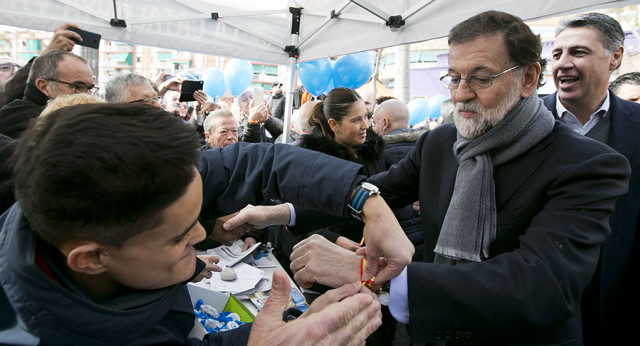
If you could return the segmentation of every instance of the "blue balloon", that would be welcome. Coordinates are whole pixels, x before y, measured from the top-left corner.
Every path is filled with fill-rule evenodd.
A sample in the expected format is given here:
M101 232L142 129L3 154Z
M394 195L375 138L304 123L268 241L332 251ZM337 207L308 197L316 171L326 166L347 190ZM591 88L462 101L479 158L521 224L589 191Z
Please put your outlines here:
M428 115L429 119L435 119L441 117L441 107L443 102L449 98L443 95L439 94L432 96L428 99Z
M224 71L224 77L225 83L229 91L233 96L237 96L249 86L253 79L253 67L249 61L240 59L230 59L225 66Z
M368 82L374 70L374 56L369 52L361 52L358 53L342 56L338 58L333 69L333 82L335 87L345 87L353 89L357 89Z
M333 81L333 79L332 78L329 84L326 89L325 89L323 93L324 95L328 95L329 92L335 88Z
M305 62L299 64L299 76L303 85L308 92L315 96L322 94L329 84L332 77L332 72L330 60L327 58L323 59Z
M207 71L206 76L204 80L204 84L203 88L206 93L214 99L223 95L227 90L225 82L224 75L223 71L218 68L212 68Z
M410 119L409 124L412 126L425 120L428 114L428 101L422 98L418 98L410 101L407 106L408 106L410 115Z

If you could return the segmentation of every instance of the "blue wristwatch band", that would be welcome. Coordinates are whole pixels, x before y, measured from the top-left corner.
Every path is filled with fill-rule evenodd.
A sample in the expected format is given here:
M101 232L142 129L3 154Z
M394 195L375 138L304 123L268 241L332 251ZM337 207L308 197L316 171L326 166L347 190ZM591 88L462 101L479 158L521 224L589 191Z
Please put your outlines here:
M372 195L379 195L379 189L375 185L368 183L364 182L356 188L356 190L348 206L349 211L352 217L362 221L361 215L364 204L368 198Z

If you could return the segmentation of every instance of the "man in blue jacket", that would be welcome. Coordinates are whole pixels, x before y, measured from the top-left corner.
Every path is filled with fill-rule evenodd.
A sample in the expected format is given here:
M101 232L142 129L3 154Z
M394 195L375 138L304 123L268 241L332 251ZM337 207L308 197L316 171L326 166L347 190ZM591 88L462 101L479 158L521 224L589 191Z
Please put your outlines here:
M545 105L559 121L565 123L575 132L606 144L627 158L632 169L629 192L617 199L614 212L610 216L611 235L603 245L597 270L582 299L582 312L585 345L617 344L640 344L640 337L636 330L640 323L640 300L636 295L637 287L632 284L640 273L639 255L640 247L639 225L640 221L640 105L621 99L608 89L608 82L612 73L620 66L624 48L624 33L619 23L609 16L598 13L589 13L566 19L557 29L552 54L552 73L557 92L544 98Z
M191 128L162 110L147 105L112 104L69 107L43 118L22 137L15 154L15 182L17 202L0 217L0 344L183 344L201 342L186 338L194 323L193 311L185 283L199 275L205 264L196 259L193 245L205 238L205 231L197 220L201 212L221 216L276 196L289 201L337 215L347 215L346 207L354 188L364 177L357 174L359 166L285 145L232 145L223 150L215 149L198 156L198 142ZM311 308L311 314L286 323L281 319L288 297L288 281L282 272L274 274L271 303L258 315L254 324L229 332L207 335L201 343L212 344L356 343L360 343L380 325L379 305L371 296L361 293L359 283L342 287ZM368 198L361 212L373 223L382 225L387 233L402 235L401 229L380 197ZM268 217L259 213L248 219L253 224L290 223L289 207L283 205ZM382 245L379 249L395 264L408 263L411 251L396 257ZM338 182L322 179L337 170L344 172L344 179ZM238 227L233 226L228 234L239 238ZM401 238L394 246L411 244ZM294 171L287 169L292 165L300 168ZM370 228L371 235L381 231Z

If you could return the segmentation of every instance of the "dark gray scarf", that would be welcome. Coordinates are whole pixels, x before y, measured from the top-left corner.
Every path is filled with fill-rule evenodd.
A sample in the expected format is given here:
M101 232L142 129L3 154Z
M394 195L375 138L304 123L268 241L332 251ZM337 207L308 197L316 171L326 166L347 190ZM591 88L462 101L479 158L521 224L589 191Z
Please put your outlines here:
M497 217L495 195L495 185L493 179L493 168L502 164L522 154L550 134L554 126L553 114L547 110L535 92L526 99L522 99L514 109L508 113L498 125L481 136L471 139L464 138L458 132L458 138L453 147L459 166L457 172L454 190L435 249L435 263L454 265L471 261L478 262L489 257L489 250L496 237L496 221Z

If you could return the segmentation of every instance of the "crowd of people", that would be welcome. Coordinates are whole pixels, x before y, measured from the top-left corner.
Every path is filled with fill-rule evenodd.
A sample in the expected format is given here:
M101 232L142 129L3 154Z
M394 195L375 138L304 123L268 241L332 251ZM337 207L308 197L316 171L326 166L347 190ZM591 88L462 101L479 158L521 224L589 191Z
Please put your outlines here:
M556 92L539 98L538 92L547 61L541 57L541 39L519 18L504 12L486 11L455 25L448 34L449 68L440 81L452 95L444 105L438 126L409 127L409 109L401 100L340 87L332 89L323 100L294 99L290 137L283 140L285 93L280 82L273 83L269 100L255 103L251 87L232 100L211 100L204 91L195 91L192 104L180 100L181 77L153 80L133 73L113 77L99 93L87 61L71 52L78 34L59 26L46 50L24 66L2 59L0 97L0 312L0 344L359 344L498 345L529 344L569 345L638 344L639 304L632 282L639 273L640 175L640 104L639 73L624 74L609 85L610 76L619 68L624 50L624 34L618 22L605 14L589 13L567 18L558 26L550 63ZM187 337L195 322L186 284L219 271L217 256L197 256L195 248L226 244L243 238L246 247L269 240L282 254L281 262L298 285L321 292L305 313L287 308L291 286L285 272L275 272L270 296L254 322L231 331L206 335L202 340Z

